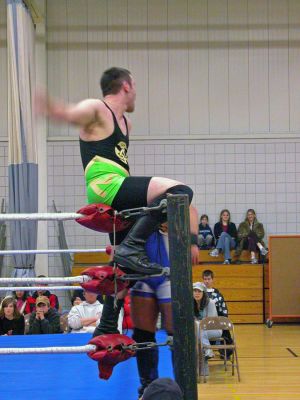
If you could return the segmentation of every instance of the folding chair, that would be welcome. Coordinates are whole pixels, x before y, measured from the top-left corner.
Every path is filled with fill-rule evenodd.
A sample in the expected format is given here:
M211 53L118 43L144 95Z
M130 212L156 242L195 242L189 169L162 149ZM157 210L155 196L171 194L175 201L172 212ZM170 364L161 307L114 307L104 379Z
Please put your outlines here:
M234 327L231 321L226 317L206 317L194 325L198 328L197 333L197 338L198 369L198 381L201 381L201 371L203 370L205 359L205 350L224 350L224 363L225 371L227 371L227 350L232 350L232 353L228 360L231 362L232 371L232 375L236 374L235 373L234 368L238 369L237 370L238 379L240 382L240 374L239 367L236 344L234 331ZM225 338L210 338L209 340L212 342L222 342L218 344L203 345L201 339L203 331L210 331L212 330L226 330L230 331L232 339L232 344L226 344ZM204 383L206 383L206 376L203 374Z

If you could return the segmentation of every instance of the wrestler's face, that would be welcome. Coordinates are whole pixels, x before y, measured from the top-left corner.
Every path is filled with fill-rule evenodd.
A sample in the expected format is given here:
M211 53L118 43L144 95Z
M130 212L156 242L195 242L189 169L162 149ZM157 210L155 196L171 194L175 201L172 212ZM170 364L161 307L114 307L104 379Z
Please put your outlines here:
M130 112L129 113L133 112L135 108L136 92L136 85L135 81L132 76L131 79L131 84L130 84L127 82L125 82L125 87L127 95L127 105L126 112Z

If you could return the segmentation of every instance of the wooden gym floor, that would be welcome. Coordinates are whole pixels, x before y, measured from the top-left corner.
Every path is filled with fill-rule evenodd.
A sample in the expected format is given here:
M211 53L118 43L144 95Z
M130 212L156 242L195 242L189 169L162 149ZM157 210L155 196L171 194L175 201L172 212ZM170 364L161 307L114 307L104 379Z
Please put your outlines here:
M300 325L288 324L274 324L272 328L268 328L262 324L257 325L235 325L235 330L240 368L241 382L239 383L236 376L232 377L230 371L225 372L223 365L216 361L210 361L209 364L210 375L206 384L202 383L198 385L199 400L256 400L254 399L275 400L300 399Z

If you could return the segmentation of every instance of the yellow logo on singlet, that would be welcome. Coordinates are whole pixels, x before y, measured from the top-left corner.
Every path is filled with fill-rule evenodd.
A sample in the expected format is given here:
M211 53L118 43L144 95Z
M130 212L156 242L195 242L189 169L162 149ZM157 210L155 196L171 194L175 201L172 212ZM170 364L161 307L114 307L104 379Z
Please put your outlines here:
M126 143L122 141L120 142L119 142L115 148L115 152L117 156L123 163L128 164L127 147Z

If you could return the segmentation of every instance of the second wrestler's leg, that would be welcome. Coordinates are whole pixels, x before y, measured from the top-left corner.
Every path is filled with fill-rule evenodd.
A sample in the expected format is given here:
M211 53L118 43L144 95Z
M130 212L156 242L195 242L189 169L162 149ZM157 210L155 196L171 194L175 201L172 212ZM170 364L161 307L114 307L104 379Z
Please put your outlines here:
M136 296L132 296L131 301L131 314L134 327L133 338L137 343L150 342L156 342L155 336L156 326L158 315L158 308L156 298L147 298ZM140 396L142 395L146 387L154 380L158 378L158 347L153 347L155 348L137 351L136 358L141 386L138 390Z
M155 263L150 263L145 251L145 245L146 241L151 234L158 229L161 223L167 220L166 208L162 210L154 210L147 214L141 216L132 227L129 233L116 251L114 259L124 271L129 272L133 271L144 274L156 274L161 272L161 266ZM146 202L149 206L154 207L159 205L163 199L165 199L168 193L173 194L187 194L191 203L193 194L190 188L176 181L165 178L152 178L148 183L146 196L147 198ZM124 193L124 189L127 188L126 193L127 197L129 192L133 197L135 192L138 193L138 189L134 190L134 177L126 178L117 196L117 200Z

